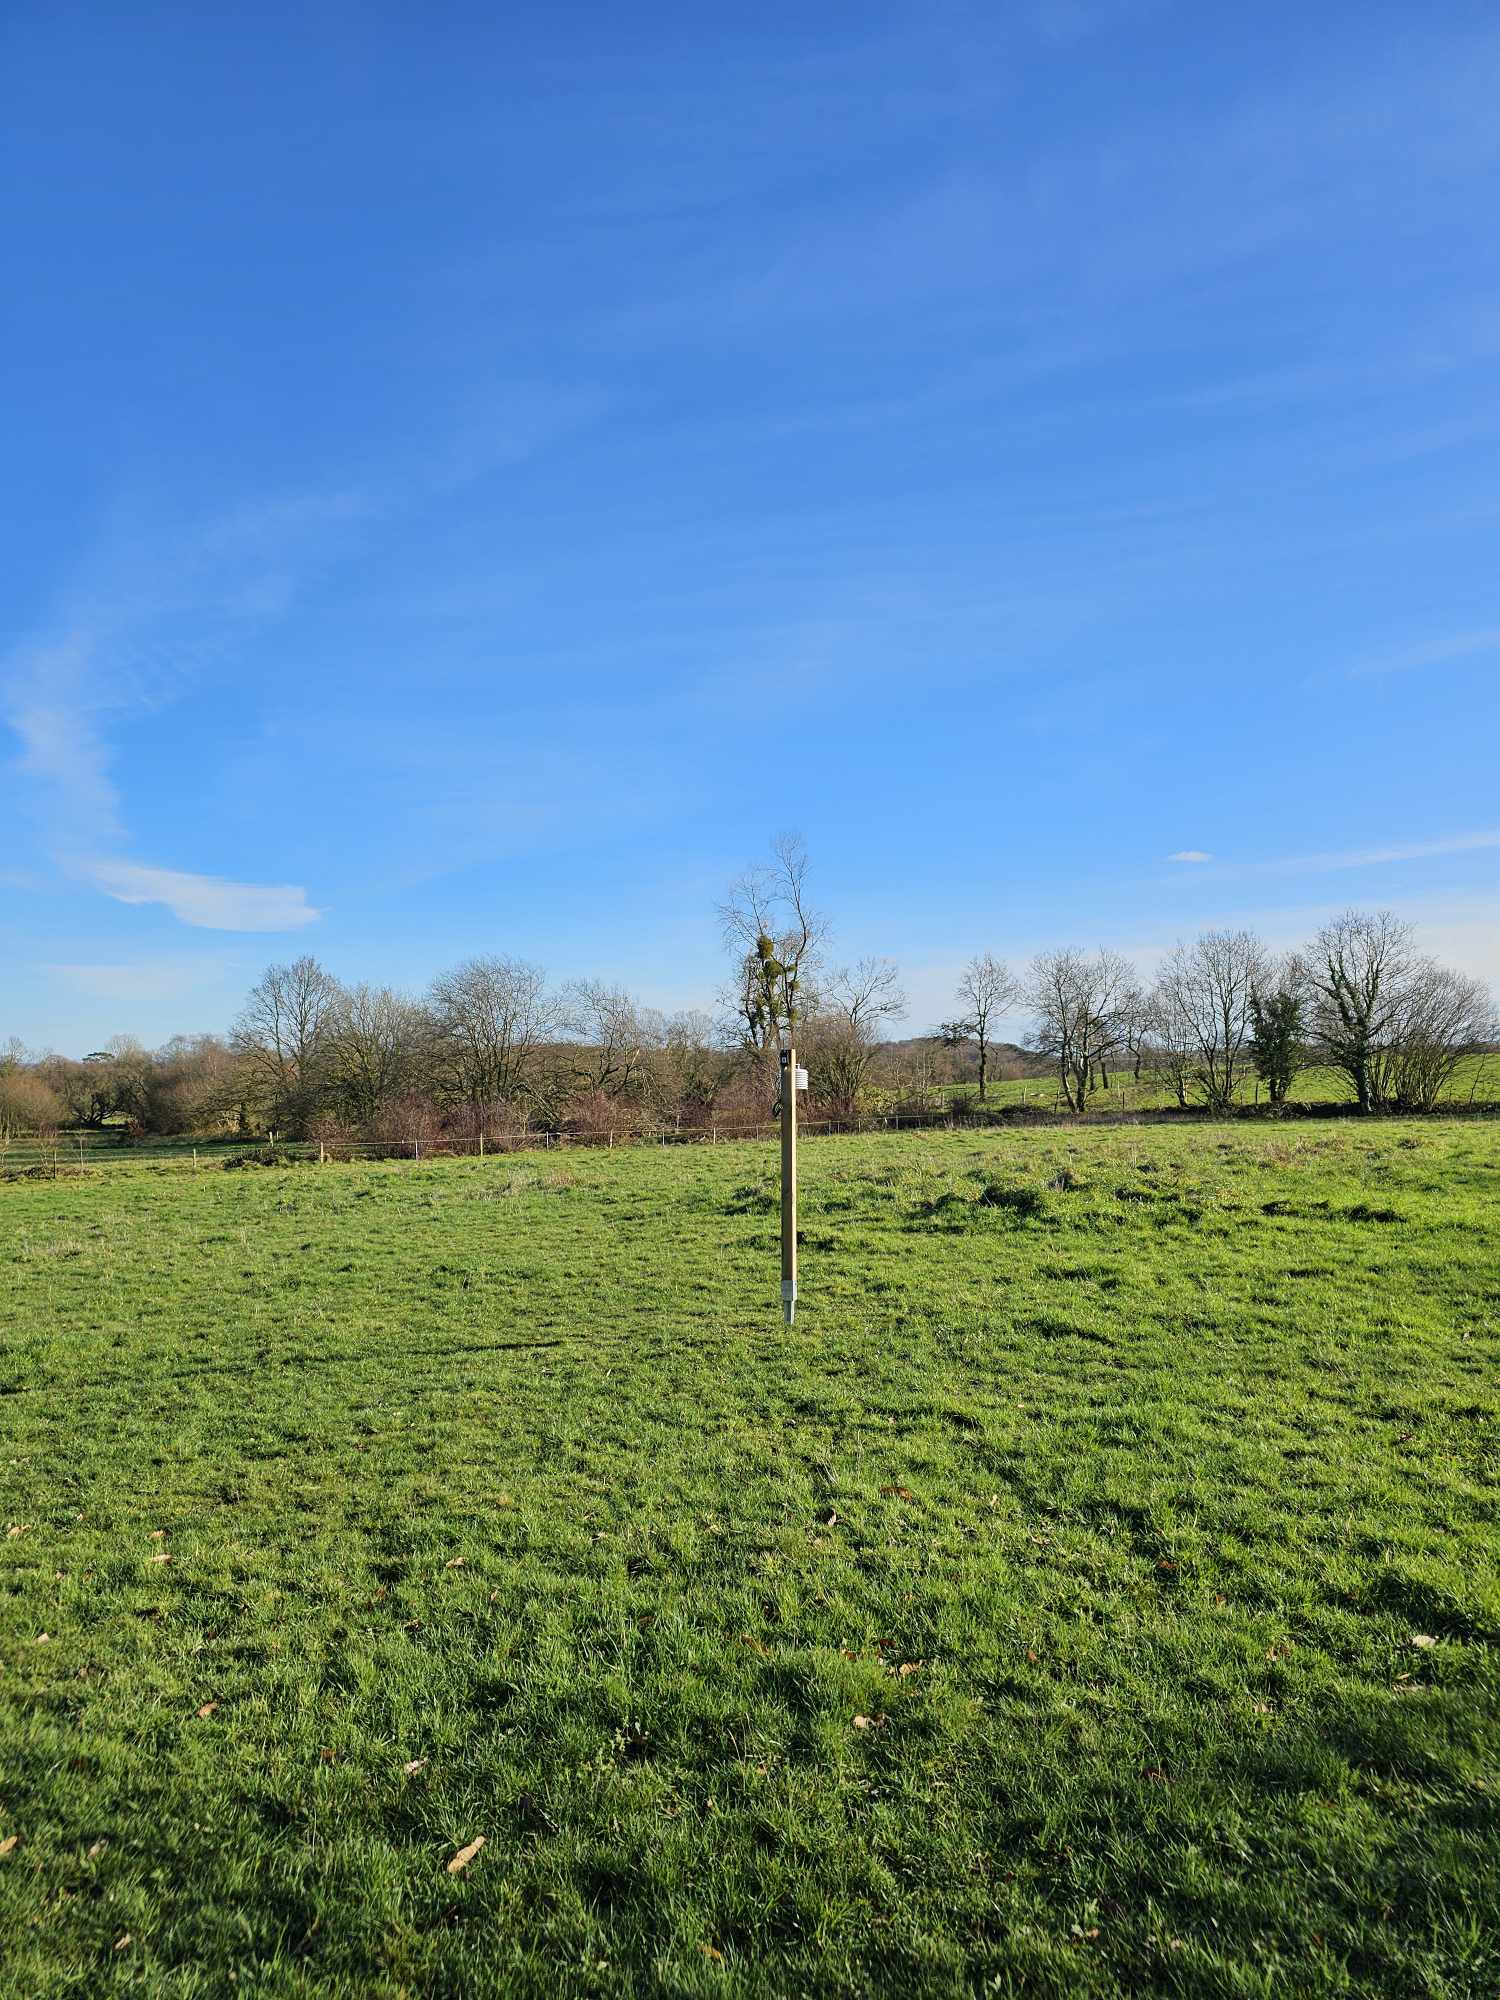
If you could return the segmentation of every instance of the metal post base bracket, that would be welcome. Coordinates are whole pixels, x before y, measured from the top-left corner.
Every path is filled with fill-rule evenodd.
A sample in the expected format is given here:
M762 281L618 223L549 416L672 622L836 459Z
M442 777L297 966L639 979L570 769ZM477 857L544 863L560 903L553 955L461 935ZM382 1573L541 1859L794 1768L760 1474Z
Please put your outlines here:
M781 1297L785 1322L789 1325L793 1324L797 1294L797 1283L793 1280L783 1280L781 1286Z

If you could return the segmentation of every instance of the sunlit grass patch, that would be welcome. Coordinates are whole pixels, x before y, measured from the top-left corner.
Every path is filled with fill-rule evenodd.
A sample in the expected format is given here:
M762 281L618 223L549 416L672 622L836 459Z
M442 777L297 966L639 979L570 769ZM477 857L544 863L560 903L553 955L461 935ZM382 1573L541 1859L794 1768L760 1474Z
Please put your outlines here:
M777 1309L775 1169L768 1146L125 1175L0 1188L0 1718L0 1991L362 1995L604 1992L1474 1994L1497 1984L1500 1530L1496 1520L1500 1153L1490 1126L983 1131L808 1143L804 1153L802 1306L789 1334Z

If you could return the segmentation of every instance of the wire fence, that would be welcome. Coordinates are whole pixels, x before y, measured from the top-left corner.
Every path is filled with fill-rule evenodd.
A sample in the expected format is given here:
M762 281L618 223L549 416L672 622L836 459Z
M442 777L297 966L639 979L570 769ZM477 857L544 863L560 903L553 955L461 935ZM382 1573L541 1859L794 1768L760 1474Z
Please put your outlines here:
M196 1169L259 1164L358 1161L430 1162L440 1159L501 1159L517 1153L769 1142L779 1134L779 1120L764 1118L561 1131L523 1126L465 1137L439 1131L380 1139L284 1140L273 1135L126 1140L111 1130L65 1133L44 1139L0 1137L0 1180L51 1178L93 1170L173 1166ZM799 1133L806 1138L940 1130L978 1131L1041 1125L1202 1123L1210 1119L1325 1119L1359 1115L1352 1101L1294 1101L1278 1107L1247 1101L1215 1114L1205 1108L1123 1101L1071 1114L1060 1093L1041 1086L1025 1099L977 1107L973 1100L927 1109L882 1110L841 1118L799 1118ZM1421 1117L1500 1116L1500 1101L1448 1098Z
M122 1142L108 1135L64 1134L55 1141L0 1141L0 1175L46 1176L96 1168L174 1165L200 1169L262 1162L429 1161L460 1158L499 1159L524 1152L708 1145L774 1139L779 1133L779 1120L766 1120L578 1131L527 1129L481 1133L472 1138L438 1134L380 1139L284 1140L274 1137ZM920 1129L952 1129L965 1122L947 1110L878 1113L843 1119L798 1119L799 1135L811 1138Z

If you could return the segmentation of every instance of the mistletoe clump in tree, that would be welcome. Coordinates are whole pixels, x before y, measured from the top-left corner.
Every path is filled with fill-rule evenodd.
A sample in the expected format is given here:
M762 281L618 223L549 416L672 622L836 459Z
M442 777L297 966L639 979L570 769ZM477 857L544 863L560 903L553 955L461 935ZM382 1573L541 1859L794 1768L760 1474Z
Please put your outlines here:
M748 1049L757 1054L792 1041L798 1022L809 1012L808 989L819 946L827 934L827 923L809 907L806 891L808 857L801 837L785 833L773 843L771 862L748 871L734 883L720 911L725 940L737 963L732 1004Z

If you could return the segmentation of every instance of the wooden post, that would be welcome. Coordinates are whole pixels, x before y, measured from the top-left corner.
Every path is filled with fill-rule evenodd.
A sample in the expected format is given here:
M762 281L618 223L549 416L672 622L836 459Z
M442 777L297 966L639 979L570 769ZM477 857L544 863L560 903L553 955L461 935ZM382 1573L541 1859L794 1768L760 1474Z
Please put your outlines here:
M794 1048L788 1047L780 1052L781 1076L781 1295L785 1322L790 1326L794 1319L797 1290L797 1074Z

